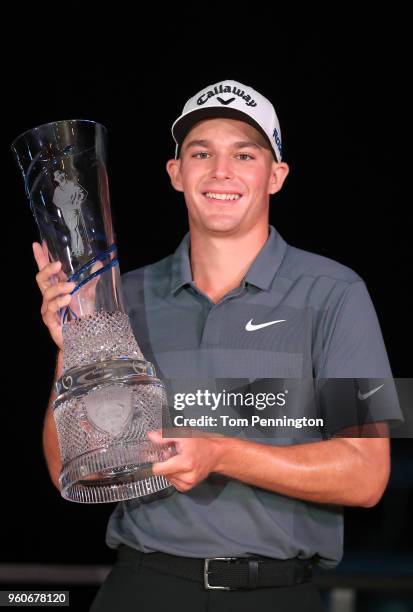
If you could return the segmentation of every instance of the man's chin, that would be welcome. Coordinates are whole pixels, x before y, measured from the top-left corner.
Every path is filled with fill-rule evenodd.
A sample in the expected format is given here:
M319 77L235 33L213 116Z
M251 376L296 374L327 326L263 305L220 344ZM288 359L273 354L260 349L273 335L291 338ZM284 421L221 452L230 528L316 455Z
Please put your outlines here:
M203 231L210 233L219 234L232 234L237 232L240 228L241 222L232 218L219 217L221 218L210 218L203 223Z

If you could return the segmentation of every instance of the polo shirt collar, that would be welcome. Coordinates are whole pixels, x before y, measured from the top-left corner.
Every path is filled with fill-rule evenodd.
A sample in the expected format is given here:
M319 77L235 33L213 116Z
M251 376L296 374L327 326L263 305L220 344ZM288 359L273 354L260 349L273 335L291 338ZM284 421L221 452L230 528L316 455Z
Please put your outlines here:
M193 282L189 256L190 236L190 232L187 232L182 241L176 250L172 257L171 280L171 293L174 294L183 287Z
M251 265L245 277L245 283L251 284L262 290L268 290L279 268L287 248L287 244L275 228L269 225L269 237L261 250ZM193 284L192 274L189 257L190 237L189 231L185 236L172 257L171 282L171 293L174 294L184 286Z
M269 236L266 242L251 265L245 277L245 282L255 286L262 290L268 290L281 264L287 249L287 244L275 228L269 225Z

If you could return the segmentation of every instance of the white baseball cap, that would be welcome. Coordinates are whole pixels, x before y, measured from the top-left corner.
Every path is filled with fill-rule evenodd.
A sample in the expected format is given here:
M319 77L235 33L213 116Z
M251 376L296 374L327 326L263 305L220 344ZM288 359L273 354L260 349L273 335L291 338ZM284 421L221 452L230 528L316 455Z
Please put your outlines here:
M274 108L270 101L252 88L231 80L225 80L204 88L186 102L181 115L172 125L172 134L176 143L175 158L178 158L180 146L193 125L203 119L221 117L241 120L249 124L262 134L268 142L278 163L282 158L282 148L281 133L278 119Z

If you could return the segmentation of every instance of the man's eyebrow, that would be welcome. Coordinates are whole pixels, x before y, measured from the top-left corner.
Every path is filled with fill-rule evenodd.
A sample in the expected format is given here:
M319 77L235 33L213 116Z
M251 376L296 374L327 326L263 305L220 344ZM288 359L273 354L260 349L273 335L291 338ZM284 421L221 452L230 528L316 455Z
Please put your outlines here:
M207 146L211 143L207 140L192 140L194 141L190 141L186 146L186 148L192 147L195 146Z
M236 148L243 148L252 147L257 149L260 150L263 148L257 143L253 141L239 141L234 143L233 142L233 147Z
M240 141L232 143L232 147L237 149L251 147L261 150L263 148L255 142L251 141ZM201 139L199 140L193 140L189 142L186 146L187 149L191 147L203 146L207 147L212 145L212 141Z

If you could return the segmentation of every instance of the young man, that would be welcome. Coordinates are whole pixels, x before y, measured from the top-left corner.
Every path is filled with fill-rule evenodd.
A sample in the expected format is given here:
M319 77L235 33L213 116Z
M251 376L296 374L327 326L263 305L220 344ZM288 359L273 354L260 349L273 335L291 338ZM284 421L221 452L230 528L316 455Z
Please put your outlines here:
M185 194L190 230L173 256L123 276L124 301L144 356L154 363L161 378L249 380L266 379L333 379L392 378L378 321L365 284L355 272L335 261L289 246L269 223L269 197L281 189L289 168L282 158L280 127L273 105L255 90L234 81L225 81L205 88L188 101L172 130L177 145L175 158L168 161L167 170L174 188ZM267 437L264 443L227 436L176 437L177 456L154 466L154 473L166 475L179 492L146 505L137 500L118 504L109 521L106 543L119 551L119 560L92 605L93 612L108 610L159 610L168 604L181 610L249 610L253 605L262 610L322 610L319 596L311 581L311 566L334 567L342 557L342 505L370 507L378 502L388 482L390 462L386 420L399 416L396 408L387 403L385 409L369 405L376 438L347 437L293 441ZM67 302L71 284L49 285L59 264L48 264L37 244L34 251L40 270L37 279L44 298L41 314L61 350L61 331L56 314ZM51 476L57 487L60 461L50 406L45 421L44 446ZM380 392L371 386L358 391L360 399ZM151 439L162 444L170 441L159 432L151 432ZM342 428L355 423L338 418Z

